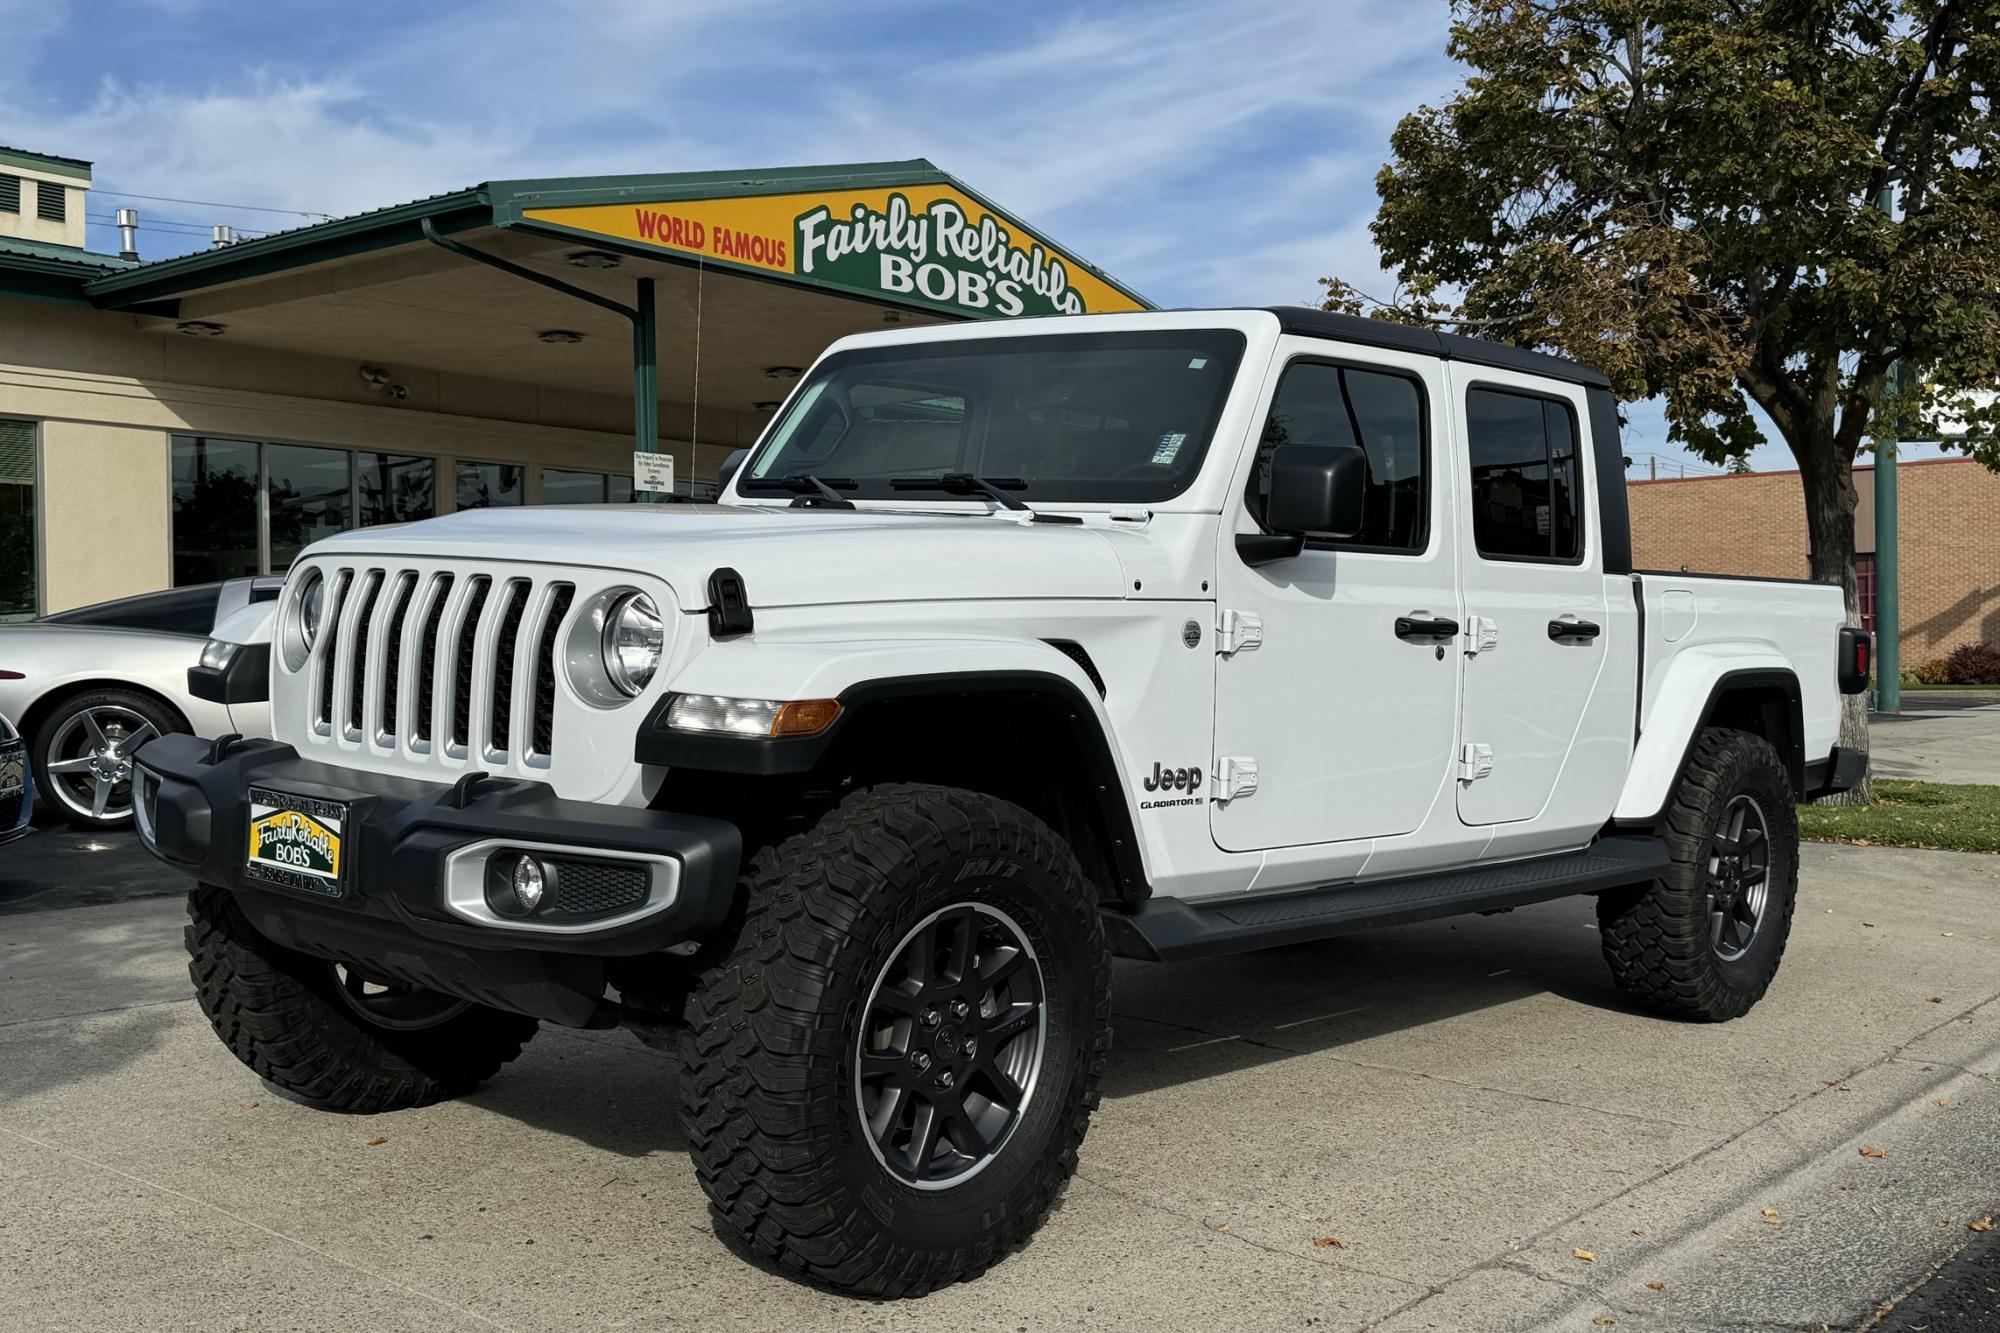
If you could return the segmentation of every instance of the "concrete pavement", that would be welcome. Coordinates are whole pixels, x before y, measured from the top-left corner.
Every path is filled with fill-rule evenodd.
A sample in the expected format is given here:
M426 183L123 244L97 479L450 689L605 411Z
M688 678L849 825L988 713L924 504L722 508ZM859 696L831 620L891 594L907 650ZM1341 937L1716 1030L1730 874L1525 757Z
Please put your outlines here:
M980 1279L914 1302L874 1305L803 1287L754 1266L715 1241L675 1123L672 1062L620 1035L544 1029L519 1062L465 1102L377 1117L327 1116L285 1101L230 1058L191 1002L179 947L180 904L100 861L94 905L0 893L0 1329L539 1329L649 1327L814 1329L1595 1329L1855 1328L1973 1236L1965 1227L2000 1202L2000 857L1811 846L1789 958L1772 993L1748 1019L1717 1027L1665 1023L1626 1011L1609 985L1585 900L1166 969L1120 965L1115 1003L1119 1027L1105 1097L1065 1204L1028 1248Z
M2000 785L2000 693L1913 692L1904 694L1902 711L1896 715L1872 714L1870 722L1871 771L1878 777L1949 783Z

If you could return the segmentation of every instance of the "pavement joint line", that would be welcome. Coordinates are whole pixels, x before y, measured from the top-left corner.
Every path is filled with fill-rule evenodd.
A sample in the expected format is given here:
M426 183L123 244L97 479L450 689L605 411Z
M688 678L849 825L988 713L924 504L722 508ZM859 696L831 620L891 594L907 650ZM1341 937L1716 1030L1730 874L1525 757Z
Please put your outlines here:
M1337 1265L1314 1259L1310 1256L1230 1231L1222 1232L1198 1215L1181 1210L1153 1197L1094 1179L1079 1169L1073 1173L1074 1178L1125 1203L1135 1204L1176 1220L1193 1224L1204 1232L1241 1243L1280 1257L1311 1265L1316 1269L1359 1273L1400 1287L1435 1293L1428 1285L1403 1276L1383 1272L1345 1258Z
M1515 1089L1490 1086L1414 1069L1362 1060L1328 1051L1292 1047L1240 1035L1222 1036L1167 1049L1169 1054L1234 1040L1288 1057L1312 1056L1354 1067L1395 1074L1501 1096L1514 1097L1541 1103L1654 1125L1664 1125L1705 1132L1717 1132L1721 1127L1567 1101ZM1198 1033L1206 1030L1185 1024L1137 1015L1115 1015L1122 1021L1137 1021Z
M186 996L152 1001L146 1001L95 1009L13 1020L0 1021L0 1029L42 1023L61 1022L146 1008L195 1003L195 997L191 994Z
M511 1327L442 1297L407 1284L319 1248L299 1238L234 1213L198 1197L123 1170L82 1154L0 1125L0 1132L37 1148L55 1153L161 1194L167 1195L219 1215L234 1223L252 1228L341 1267L455 1312L486 1326L506 1332Z
M1899 1056L1892 1057L1893 1063L1914 1065L1949 1070L1983 1081L1990 1082L2000 1081L1995 1074L1971 1068L1951 1062L1925 1058Z
M1280 1031L1299 1026L1326 1021L1362 1012L1370 1006L1363 1005L1315 1017L1296 1020L1275 1025L1272 1031Z
M1603 1288L1596 1284L1564 1277L1521 1259L1503 1259L1494 1264L1495 1270L1512 1272L1542 1282L1547 1282L1593 1298L1613 1312L1638 1318L1645 1317L1655 1312L1641 1309L1635 1306L1614 1301Z
M1822 1085L1716 1141L1563 1217L1489 1258L1470 1265L1449 1276L1431 1292L1364 1325L1362 1333L1404 1313L1477 1272L1505 1265L1510 1255L1534 1245L1597 1210L1714 1155L1819 1096L1832 1094L1837 1089ZM1914 1034L1874 1060L1851 1071L1839 1080L1843 1084L1862 1073L1896 1062L1905 1050L1919 1041L1967 1018L2000 998L2000 992L1996 992Z

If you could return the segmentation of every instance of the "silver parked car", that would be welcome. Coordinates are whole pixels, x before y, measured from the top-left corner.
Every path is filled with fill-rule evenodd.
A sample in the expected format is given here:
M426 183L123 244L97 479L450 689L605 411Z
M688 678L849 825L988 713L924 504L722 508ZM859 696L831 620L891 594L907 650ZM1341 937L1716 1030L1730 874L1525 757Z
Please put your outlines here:
M5 715L0 713L0 845L12 842L26 833L32 808L32 789L28 779L26 746Z
M158 733L268 735L268 703L224 704L191 695L188 670L204 661L204 646L222 623L267 614L283 582L277 578L244 578L147 594L67 611L25 624L0 626L0 713L14 718L26 744L29 768L43 805L79 827L109 829L131 821L131 754Z

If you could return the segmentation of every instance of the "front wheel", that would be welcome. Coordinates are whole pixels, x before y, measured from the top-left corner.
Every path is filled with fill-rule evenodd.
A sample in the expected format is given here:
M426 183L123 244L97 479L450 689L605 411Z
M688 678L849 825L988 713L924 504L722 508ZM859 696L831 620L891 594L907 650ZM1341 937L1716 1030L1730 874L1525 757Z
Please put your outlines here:
M1794 798L1788 774L1774 747L1762 737L1734 729L1710 728L1700 733L1668 809L1663 833L1673 865L1659 881L1600 895L1598 912L1603 953L1619 986L1634 1001L1657 1012L1704 1021L1723 1021L1742 1016L1762 997L1775 976L1787 941L1798 889L1799 837Z
M1034 1232L1069 1179L1097 1092L1108 1043L1109 963L1093 894L1068 847L1034 815L994 798L954 789L899 784L853 794L808 832L757 854L745 877L747 915L730 949L702 976L688 1007L682 1111L698 1174L721 1228L792 1271L861 1294L904 1297L977 1274Z
M358 969L285 949L257 932L225 890L201 886L190 895L185 940L199 1003L218 1035L241 1062L269 1082L320 1109L353 1113L377 1113L424 1105L468 1092L517 1056L538 1027L536 1020L395 981L373 978Z

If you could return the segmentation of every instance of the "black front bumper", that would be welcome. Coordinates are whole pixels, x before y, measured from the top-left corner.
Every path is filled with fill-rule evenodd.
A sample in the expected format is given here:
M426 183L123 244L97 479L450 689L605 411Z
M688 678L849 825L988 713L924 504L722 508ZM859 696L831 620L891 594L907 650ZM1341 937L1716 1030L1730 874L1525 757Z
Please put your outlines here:
M727 916L741 859L741 837L735 825L714 818L557 799L546 785L492 778L467 789L385 777L301 759L291 746L269 741L212 742L180 734L150 741L137 755L140 838L160 860L204 884L230 889L256 928L287 948L358 964L399 979L563 1022L583 1022L603 992L604 959L649 953L705 936ZM447 908L444 891L447 858L465 848L492 841L570 848L577 854L628 852L668 858L679 870L672 899L635 917L558 932L469 921ZM245 874L251 786L347 805L342 892L336 897L283 888Z

